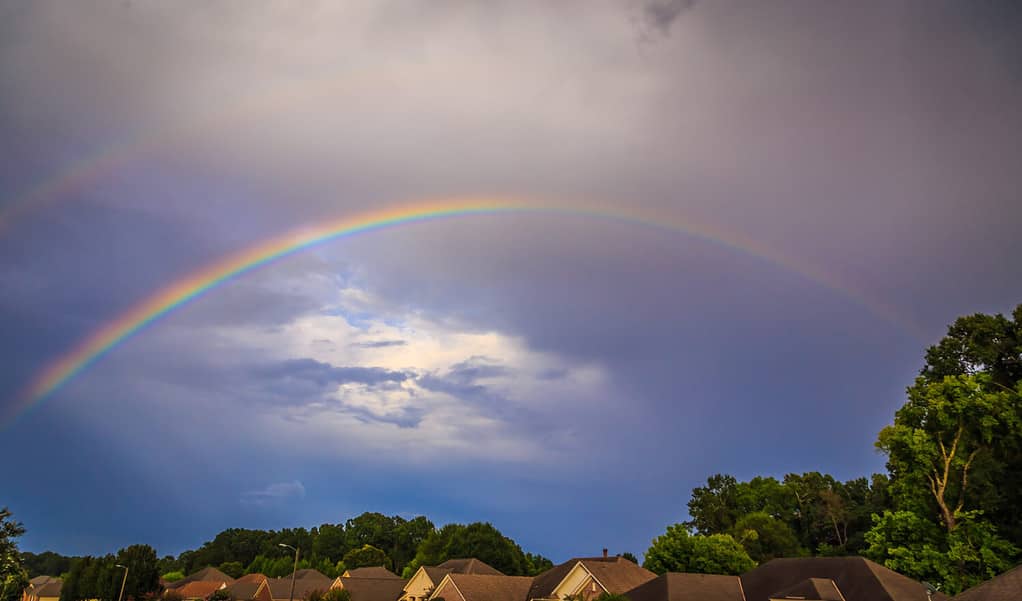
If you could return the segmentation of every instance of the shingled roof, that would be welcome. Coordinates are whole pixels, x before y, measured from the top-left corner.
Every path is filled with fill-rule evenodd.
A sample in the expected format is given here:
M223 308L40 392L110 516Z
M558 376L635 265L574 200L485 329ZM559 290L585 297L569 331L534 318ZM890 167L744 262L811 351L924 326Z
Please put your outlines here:
M30 595L36 598L60 598L62 586L62 581L56 578L52 578L41 584L34 585L31 590Z
M611 593L621 594L655 578L655 574L622 557L590 557L588 558L574 558L556 566L536 576L528 594L528 599L541 599L548 598L574 567L579 563Z
M267 579L266 576L260 573L255 573L242 576L226 587L233 598L239 601L247 601L253 599L262 582Z
M216 590L225 587L225 583L221 581L209 581L200 580L189 582L173 590L185 599L205 599Z
M232 583L234 579L218 569L213 567L206 567L180 580L172 582L167 588L170 589L177 589L191 582L211 582Z
M450 559L434 567L442 569L454 574L472 574L495 575L504 575L503 573L482 561L475 558L460 558L456 559Z
M312 577L298 578L295 579L293 599L297 600L302 599L307 599L312 592L317 591L324 592L330 589L333 581L324 576L320 578L313 576ZM288 600L290 597L290 589L292 580L289 576L284 578L271 578L266 580L266 585L269 590L271 599L276 600Z
M795 599L811 601L846 601L833 580L818 578L809 578L783 590L771 594L769 598L780 600Z
M665 573L623 594L631 601L745 601L740 578L736 576L682 573Z
M813 557L809 558L782 558L771 560L744 574L741 578L747 601L768 601L771 595L784 590L810 578L830 579L835 583L846 601L928 601L926 587L921 583L861 557ZM935 593L932 597L933 601L950 601L946 595Z
M344 578L382 578L399 579L403 580L400 576L394 573L382 566L374 566L372 567L364 567L346 570L342 576Z
M402 594L405 581L399 578L378 578L352 577L335 580L335 587L348 591L352 601L394 601Z
M464 601L525 601L533 580L531 577L483 574L471 574L449 573L446 578ZM437 590L447 590L447 585L441 582ZM447 601L459 601L456 599L443 598Z
M1019 601L1022 597L1022 564L976 586L965 591L954 597L954 601Z

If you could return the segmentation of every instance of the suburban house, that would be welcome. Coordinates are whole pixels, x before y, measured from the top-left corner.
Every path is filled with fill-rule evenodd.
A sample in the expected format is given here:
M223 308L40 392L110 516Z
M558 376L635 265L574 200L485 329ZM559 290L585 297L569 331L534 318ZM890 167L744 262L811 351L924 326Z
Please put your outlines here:
M1022 598L1022 564L989 580L967 590L954 597L954 601L1017 601Z
M501 572L476 558L465 558L463 559L450 559L436 566L420 566L404 587L399 601L424 601L429 598L431 594L447 574L451 573L466 574L477 574L503 576Z
M267 579L265 575L258 573L254 573L245 575L237 579L232 583L226 586L226 590L235 601L271 601L268 589L261 597L257 597L256 593L260 590L260 585Z
M196 572L180 580L175 581L166 586L167 590L176 590L190 583L197 582L215 582L227 585L233 583L234 579L216 568L212 567L207 567Z
M655 578L655 574L622 557L608 557L605 549L603 557L575 558L561 564L535 577L528 595L528 600L554 600L565 599L570 596L587 599L593 599L604 593L623 594Z
M531 587L533 579L531 577L479 574L447 573L437 587L429 599L449 601L524 601Z
M746 601L740 578L735 576L681 573L665 573L623 594L631 601Z
M224 589L229 585L225 582L209 581L200 580L186 583L171 590L185 601L202 601L206 599L217 590Z
M931 597L926 586L921 583L862 557L809 557L805 558L779 558L767 562L740 576L747 601L768 601L798 598L814 601L829 601L834 595L835 588L840 601L929 601ZM941 593L932 593L932 601L949 601L948 597Z
M268 597L270 601L283 601L307 599L312 592L325 592L331 588L333 580L318 571L310 569L296 571L294 575L294 587L293 596L291 591L292 577L276 578L267 578L262 581L256 591L254 598L264 600Z
M235 580L211 567L173 583L171 589L188 601L205 601L217 590L226 590L235 601L306 601L312 593L338 589L348 591L352 601L589 601L606 593L623 595L630 601L1022 601L1022 565L958 595L953 600L921 583L862 557L814 557L773 559L740 576L680 573L655 574L622 557L609 557L605 549L602 557L573 558L534 577L508 576L475 558L452 559L436 566L421 566L408 582L382 566L350 569L334 580L315 570L307 569L295 572L293 598L291 593L292 577L268 578L261 574L250 574ZM31 579L20 601L59 601L61 579L42 576Z
M29 585L23 592L22 601L59 601L63 581L59 578L48 576L38 576L29 580Z
M399 577L395 578L388 577L382 578L349 577L347 578L339 578L334 581L332 588L348 591L352 601L394 601L403 594L404 580Z
M384 578L399 579L403 580L401 577L382 566L375 566L373 567L364 567L345 570L339 578Z

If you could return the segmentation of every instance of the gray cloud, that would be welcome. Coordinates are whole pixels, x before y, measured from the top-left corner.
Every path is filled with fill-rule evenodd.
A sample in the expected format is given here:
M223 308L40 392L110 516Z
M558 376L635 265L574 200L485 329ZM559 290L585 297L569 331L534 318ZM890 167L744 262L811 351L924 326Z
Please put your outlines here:
M661 33L667 35L670 31L671 27L681 14L694 6L696 0L650 0L643 6L643 12L646 22Z
M404 340L377 340L373 341L370 341L355 343L351 345L359 348L385 348L401 346L405 346L408 342Z
M254 377L275 380L287 380L307 382L321 388L345 384L361 384L369 386L378 386L403 382L413 377L409 372L391 370L375 367L337 367L309 358L303 359L290 359L253 368L249 373Z

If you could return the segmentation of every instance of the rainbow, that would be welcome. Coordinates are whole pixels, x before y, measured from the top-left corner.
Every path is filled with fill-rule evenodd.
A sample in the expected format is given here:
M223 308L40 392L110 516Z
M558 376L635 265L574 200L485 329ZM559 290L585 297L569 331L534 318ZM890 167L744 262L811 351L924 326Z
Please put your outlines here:
M891 308L868 298L859 291L843 285L830 275L811 265L793 259L737 234L724 232L699 223L666 219L661 215L607 208L576 208L494 199L448 199L394 207L326 222L274 237L224 257L164 287L97 329L72 348L48 364L34 376L16 404L15 414L20 413L50 395L123 342L165 315L230 280L270 263L324 243L351 236L397 226L457 217L492 216L520 213L530 213L595 218L683 233L757 257L800 275L853 300L885 319L904 327L905 321Z

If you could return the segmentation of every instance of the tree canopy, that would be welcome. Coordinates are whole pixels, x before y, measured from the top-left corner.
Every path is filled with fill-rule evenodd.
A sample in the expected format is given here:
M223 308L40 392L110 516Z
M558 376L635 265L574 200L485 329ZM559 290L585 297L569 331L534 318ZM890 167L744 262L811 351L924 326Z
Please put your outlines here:
M753 568L756 564L742 545L729 534L693 535L685 524L676 524L668 527L666 532L654 540L645 557L644 567L657 574L668 572L681 572L738 575Z

